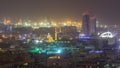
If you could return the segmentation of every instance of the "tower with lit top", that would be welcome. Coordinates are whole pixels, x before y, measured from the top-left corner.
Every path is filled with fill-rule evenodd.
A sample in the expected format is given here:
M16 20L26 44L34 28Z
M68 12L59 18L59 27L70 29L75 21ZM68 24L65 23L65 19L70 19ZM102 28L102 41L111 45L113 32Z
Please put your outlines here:
M91 11L87 10L83 13L83 15L82 28L82 30L85 35L89 35L90 33L90 28L89 30L90 26L90 12Z
M96 15L93 15L90 19L90 34L96 34L97 33L96 30Z
M83 18L82 27L83 33L86 35L91 35L96 34L96 15L92 15L89 10L86 10L83 14Z

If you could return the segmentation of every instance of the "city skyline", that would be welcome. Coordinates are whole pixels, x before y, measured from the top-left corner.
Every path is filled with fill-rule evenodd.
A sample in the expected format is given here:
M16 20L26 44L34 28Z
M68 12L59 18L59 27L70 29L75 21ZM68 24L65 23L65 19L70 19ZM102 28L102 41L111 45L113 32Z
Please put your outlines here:
M53 19L58 19L58 20L60 19L69 18L77 20L81 20L82 22L82 14L86 11L84 10L89 9L91 13L96 15L98 21L103 24L110 24L114 25L115 24L120 25L119 22L120 22L119 17L120 19L119 13L120 9L119 8L119 3L120 1L116 0L114 1L102 0L98 1L94 0L56 0L58 1L54 0L33 0L35 1L31 0L9 0L11 1L7 0L1 0L0 3L0 17L23 18L29 18L36 19L46 17L55 18Z

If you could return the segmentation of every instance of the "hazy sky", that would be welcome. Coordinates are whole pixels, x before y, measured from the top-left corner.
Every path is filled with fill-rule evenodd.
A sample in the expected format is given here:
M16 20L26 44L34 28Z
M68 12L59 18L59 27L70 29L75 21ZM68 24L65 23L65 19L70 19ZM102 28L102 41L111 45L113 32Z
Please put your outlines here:
M65 17L73 18L79 20L83 19L82 18L82 14L86 9L90 9L90 11L96 15L98 20L100 21L100 23L117 24L119 24L120 26L120 0L0 0L0 16L2 17L6 16L17 17L32 17L30 18L35 17L35 18L40 17L51 17L60 19L61 18L67 18Z

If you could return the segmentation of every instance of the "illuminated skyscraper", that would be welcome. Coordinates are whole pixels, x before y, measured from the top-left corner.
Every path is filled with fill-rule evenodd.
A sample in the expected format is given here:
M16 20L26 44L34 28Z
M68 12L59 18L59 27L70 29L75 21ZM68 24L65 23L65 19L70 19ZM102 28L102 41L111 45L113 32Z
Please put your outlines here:
M96 34L96 16L94 14L94 16L90 18L90 34Z
M89 30L90 26L90 12L87 10L83 15L83 16L82 29L84 34L87 35L91 34L90 33L90 28Z
M83 15L82 29L84 34L87 35L97 34L96 33L96 16L95 15L93 16L89 13L91 12L87 10Z

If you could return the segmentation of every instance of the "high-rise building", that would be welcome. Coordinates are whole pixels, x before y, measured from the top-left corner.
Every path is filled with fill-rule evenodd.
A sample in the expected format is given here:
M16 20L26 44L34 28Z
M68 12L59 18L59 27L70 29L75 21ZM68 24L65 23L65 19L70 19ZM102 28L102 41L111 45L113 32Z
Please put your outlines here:
M94 14L94 16L90 18L90 34L96 34L96 16Z
M84 34L87 35L89 35L90 31L89 27L90 29L90 12L88 10L84 13L83 14L83 19L82 26L83 30L82 28Z
M90 11L86 10L88 11L84 12L83 17L82 28L84 29L82 29L84 34L87 35L97 34L96 33L96 16L92 16L90 13Z

